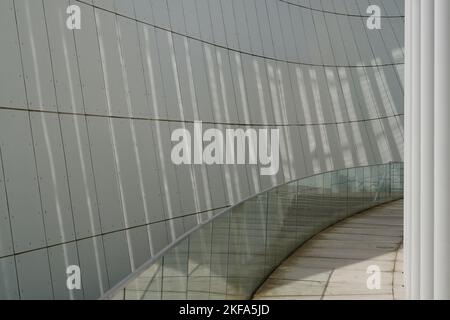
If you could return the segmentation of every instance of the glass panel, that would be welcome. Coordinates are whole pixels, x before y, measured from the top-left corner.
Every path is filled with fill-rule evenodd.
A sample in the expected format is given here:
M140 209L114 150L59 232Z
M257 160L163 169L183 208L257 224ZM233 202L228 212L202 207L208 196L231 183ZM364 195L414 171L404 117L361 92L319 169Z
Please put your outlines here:
M126 300L161 300L162 296L162 260L164 259L160 259L142 273L139 277L135 279L124 289L125 293L124 298Z
M162 285L162 300L172 300L187 299L188 270L189 242L190 238L187 238L169 251L163 258Z
M188 300L208 300L210 297L210 282L212 270L211 265L211 256L212 224L207 224L189 237L189 250L188 269L187 290L187 296Z
M272 271L294 250L314 235L344 218L374 206L403 196L403 163L391 163L384 165L346 169L320 174L289 183L254 197L234 207L206 223L175 245L143 272L128 282L126 287L107 295L114 299L138 300L143 299L250 299L253 293Z
M227 299L247 299L258 285L266 273L265 262L265 251L266 229L267 227L266 222L267 194L263 194L249 200L232 210L231 214L229 250L227 287Z
M212 235L211 258L211 266L210 299L215 300L222 300L226 299L227 293L227 284L229 252L231 218L231 214L225 214L212 222Z

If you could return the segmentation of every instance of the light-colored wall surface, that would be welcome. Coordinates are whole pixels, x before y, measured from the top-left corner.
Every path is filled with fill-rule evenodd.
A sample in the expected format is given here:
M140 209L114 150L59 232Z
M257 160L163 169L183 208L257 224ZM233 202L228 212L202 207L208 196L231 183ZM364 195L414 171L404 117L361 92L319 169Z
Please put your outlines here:
M2 0L0 7L0 298L87 299L99 296L184 233L227 207L273 186L317 173L344 168L403 160L403 0L385 0L369 1L380 6L383 13L382 30L367 30L365 14L370 2L349 0L93 0ZM171 161L171 132L181 127L192 128L194 120L202 120L206 128L279 128L281 135L281 161L278 176L261 177L257 166L175 166ZM67 265L80 265L83 290L69 292L66 287L66 269ZM71 4L81 6L81 30L68 30L66 9Z

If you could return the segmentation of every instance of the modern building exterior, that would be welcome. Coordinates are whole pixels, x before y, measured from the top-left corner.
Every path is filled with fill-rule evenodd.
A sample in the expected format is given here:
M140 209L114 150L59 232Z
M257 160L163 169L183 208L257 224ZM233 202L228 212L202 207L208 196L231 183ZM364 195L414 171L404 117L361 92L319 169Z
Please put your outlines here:
M2 0L0 7L0 299L97 299L184 234L240 201L285 183L329 171L403 161L404 121L404 2L400 0L117 0ZM173 131L183 128L194 134L195 124L201 121L204 129L279 129L279 170L273 175L260 175L261 164L210 165L206 164L177 165L172 161ZM67 269L77 265L81 272L82 290L67 290ZM438 229L436 249L448 263L448 242L444 230ZM381 29L369 27L372 11L367 10L372 4L381 9ZM434 153L440 168L445 166L446 154ZM448 198L442 193L435 205L447 208ZM447 110L435 108L437 121L446 118ZM436 96L448 101L448 91L441 87ZM443 222L436 227L448 226L446 216L437 214L434 218ZM446 174L436 177L437 186L445 185ZM442 52L436 59L444 59L448 54L448 40ZM440 137L446 137L446 124L440 122ZM435 68L444 80L447 69ZM445 1L436 1L437 5L449 11ZM440 282L439 274L446 272L438 268L435 275ZM73 9L79 7L79 22ZM446 297L447 286L439 297ZM420 101L410 95L409 101Z

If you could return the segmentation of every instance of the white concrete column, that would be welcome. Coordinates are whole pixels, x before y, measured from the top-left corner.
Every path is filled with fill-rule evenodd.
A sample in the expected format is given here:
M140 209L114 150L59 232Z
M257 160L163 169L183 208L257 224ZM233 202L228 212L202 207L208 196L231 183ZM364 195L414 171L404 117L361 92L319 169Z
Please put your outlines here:
M421 22L420 19L420 0L412 0L412 40L411 57L412 95L410 119L411 131L411 139L410 143L411 151L411 183L412 187L411 212L411 219L410 223L411 233L411 242L410 261L411 267L410 271L411 275L410 284L410 298L415 299L420 299L420 189L420 156L421 152L420 139L420 122L421 110L420 105L421 71L420 67L421 59L420 54L421 50L420 31Z
M433 299L434 265L434 187L434 35L434 0L420 0L420 127L420 193L420 268L420 299Z
M404 106L405 114L404 159L404 260L405 284L407 294L406 298L410 298L410 294L409 290L411 281L411 265L410 261L411 251L411 198L411 144L411 121L410 117L411 113L411 95L412 91L411 70L412 34L412 5L411 0L406 0L405 3L405 89Z
M435 182L434 187L435 195L434 202L435 200L434 261L434 299L450 299L450 0L435 0L435 95Z

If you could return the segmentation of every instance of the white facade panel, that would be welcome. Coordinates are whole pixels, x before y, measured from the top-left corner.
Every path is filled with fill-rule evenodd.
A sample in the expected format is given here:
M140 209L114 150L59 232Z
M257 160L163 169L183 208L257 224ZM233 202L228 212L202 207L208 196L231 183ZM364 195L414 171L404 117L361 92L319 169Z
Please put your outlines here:
M292 180L331 170L403 160L404 21L402 1L378 0L372 3L382 6L382 30L366 30L368 1L326 0L319 1L299 0L118 0L58 1L4 0L0 6L0 156L0 280L0 298L95 299L184 234L225 208L271 187L276 187ZM195 164L175 165L171 160L173 130L187 128L193 140L193 121L203 121L203 132L208 129L278 129L280 134L280 169L272 176L261 176L262 165L235 164L219 165ZM79 264L82 272L82 290L70 293L64 288L65 270L68 264ZM69 4L81 7L81 30L69 30L66 25ZM37 280L29 275L31 268L36 268Z

